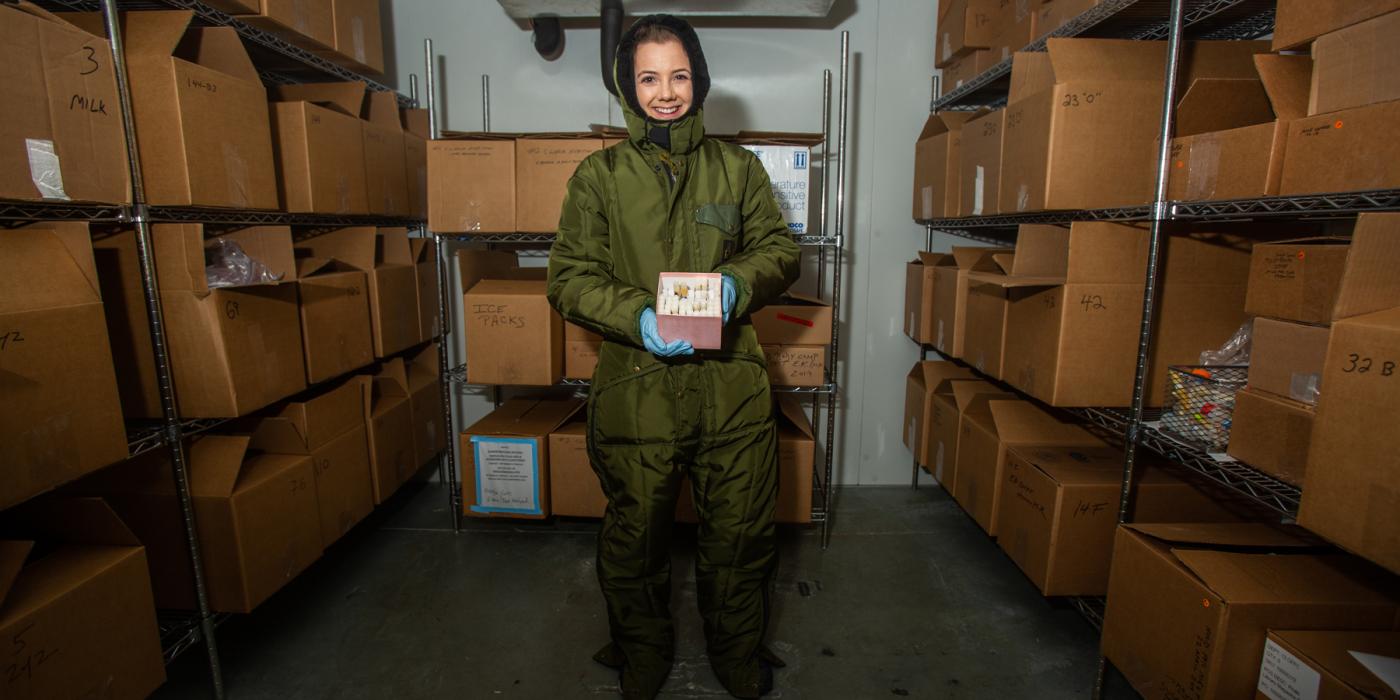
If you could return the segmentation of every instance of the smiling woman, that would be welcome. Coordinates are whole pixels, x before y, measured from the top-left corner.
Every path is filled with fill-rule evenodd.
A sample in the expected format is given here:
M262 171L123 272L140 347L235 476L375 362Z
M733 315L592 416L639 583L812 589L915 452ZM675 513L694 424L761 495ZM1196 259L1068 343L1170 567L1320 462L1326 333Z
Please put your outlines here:
M668 33L661 33L659 39L637 45L634 59L637 100L649 117L658 120L673 120L687 113L693 99L693 92L689 57L678 38Z

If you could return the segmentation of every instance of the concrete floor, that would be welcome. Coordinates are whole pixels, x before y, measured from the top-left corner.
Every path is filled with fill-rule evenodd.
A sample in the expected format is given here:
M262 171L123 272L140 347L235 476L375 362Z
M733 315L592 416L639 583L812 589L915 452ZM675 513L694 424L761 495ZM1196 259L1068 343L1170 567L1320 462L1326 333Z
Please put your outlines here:
M616 674L589 659L607 639L606 618L594 575L595 522L538 524L469 521L463 534L450 532L445 491L438 485L414 485L329 551L319 563L251 615L235 617L219 629L228 696L242 699L363 698L615 698ZM891 488L847 488L839 492L831 546L823 553L817 529L783 528L770 645L789 665L777 673L774 698L1088 698L1095 671L1097 634L1070 606L1048 602L942 490ZM692 530L680 530L674 566L678 658L664 698L727 698L708 668L695 601ZM179 658L158 698L206 697L209 691L202 647ZM1109 697L1132 696L1112 683Z

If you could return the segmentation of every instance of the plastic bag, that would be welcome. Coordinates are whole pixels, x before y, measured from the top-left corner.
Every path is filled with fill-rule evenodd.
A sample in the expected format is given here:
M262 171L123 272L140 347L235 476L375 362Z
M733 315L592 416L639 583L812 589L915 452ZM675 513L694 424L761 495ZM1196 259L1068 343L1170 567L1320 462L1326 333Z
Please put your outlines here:
M1200 356L1200 363L1205 366L1249 366L1252 336L1252 319L1246 321L1233 335L1226 343L1216 350L1203 351Z
M205 252L207 285L210 289L267 284L275 284L281 281L285 275L274 273L265 265L248 255L236 241L225 239L215 239L206 245Z

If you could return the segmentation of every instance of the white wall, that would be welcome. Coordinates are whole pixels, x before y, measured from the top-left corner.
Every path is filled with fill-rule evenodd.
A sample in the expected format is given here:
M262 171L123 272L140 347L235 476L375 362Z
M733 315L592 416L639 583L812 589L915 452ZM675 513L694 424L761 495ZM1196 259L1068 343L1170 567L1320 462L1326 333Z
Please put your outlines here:
M839 81L839 33L850 31L851 73L846 231L839 380L843 389L837 414L836 481L840 484L908 484L912 459L900 440L905 376L919 351L901 332L904 264L923 243L923 229L910 220L912 145L927 113L934 49L933 0L839 0L828 20L697 21L714 82L705 113L711 131L761 130L820 131L821 73L828 67ZM387 0L389 74L407 92L409 73L423 75L423 38L432 38L438 55L439 107L443 128L464 131L482 128L481 74L491 77L491 128L498 131L583 130L591 123L622 124L619 110L602 85L599 70L599 32L595 24L569 24L563 56L552 63L537 57L528 31L488 0ZM463 414L468 421L485 413L489 404L481 397L464 398ZM835 142L837 104L834 85L832 131Z

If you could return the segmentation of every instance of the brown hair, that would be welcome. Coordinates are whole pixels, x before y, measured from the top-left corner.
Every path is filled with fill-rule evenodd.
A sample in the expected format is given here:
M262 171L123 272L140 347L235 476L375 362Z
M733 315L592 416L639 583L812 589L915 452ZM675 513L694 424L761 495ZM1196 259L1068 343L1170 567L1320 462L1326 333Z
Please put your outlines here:
M655 23L649 23L640 27L633 38L635 46L646 43L666 43L672 41L680 41L679 35L669 27Z

